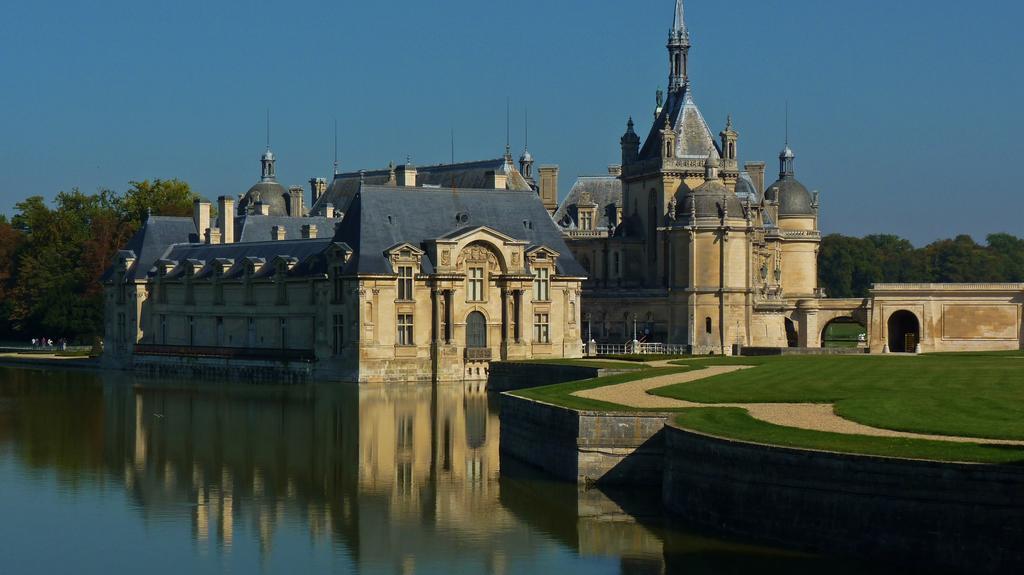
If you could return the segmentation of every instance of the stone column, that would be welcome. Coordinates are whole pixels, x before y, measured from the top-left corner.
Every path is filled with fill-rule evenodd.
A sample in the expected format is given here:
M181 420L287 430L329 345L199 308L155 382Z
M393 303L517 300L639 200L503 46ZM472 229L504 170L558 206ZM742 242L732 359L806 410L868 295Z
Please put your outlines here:
M434 288L432 291L432 339L435 346L435 349L442 339L440 316L440 304L441 290Z
M799 343L800 347L809 348L821 348L820 333L818 323L818 312L819 306L817 301L813 300L800 300L797 305L802 314L802 324L799 331Z
M453 300L453 293L450 289L444 291L445 305L445 329L444 340L446 344L450 345L452 342L453 330L453 326L452 322L453 316L452 304Z

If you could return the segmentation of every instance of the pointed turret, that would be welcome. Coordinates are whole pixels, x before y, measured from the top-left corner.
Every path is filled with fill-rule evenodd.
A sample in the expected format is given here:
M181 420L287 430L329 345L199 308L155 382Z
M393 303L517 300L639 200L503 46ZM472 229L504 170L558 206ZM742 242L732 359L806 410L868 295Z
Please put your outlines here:
M688 30L685 22L683 0L676 0L674 19L672 28L670 32L667 47L670 58L670 73L669 88L671 92L685 87L688 82L688 53L691 46Z
M640 139L634 130L634 123L631 116L627 123L627 127L626 131L620 140L622 155L622 163L623 169L628 165L636 161L638 157L640 144Z

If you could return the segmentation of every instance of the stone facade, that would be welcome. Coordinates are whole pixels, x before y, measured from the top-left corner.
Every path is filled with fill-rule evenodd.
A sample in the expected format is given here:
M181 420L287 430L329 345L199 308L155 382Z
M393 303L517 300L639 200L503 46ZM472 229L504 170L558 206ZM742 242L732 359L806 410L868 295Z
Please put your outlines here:
M609 175L580 177L554 216L575 256L589 275L584 285L584 332L600 343L621 343L635 340L682 345L695 354L733 354L743 348L820 348L832 321L856 322L865 328L861 347L874 351L954 351L1022 349L1020 287L1008 285L877 286L869 299L829 300L818 286L819 198L796 179L795 154L787 142L779 156L779 177L766 185L764 162L739 162L740 135L729 118L716 138L694 100L688 68L690 37L684 20L682 0L678 0L667 47L670 58L669 92L658 92L653 125L642 141L631 117L620 141L622 164L609 169Z
M231 370L284 370L326 379L368 382L486 381L490 361L581 356L580 289L583 273L563 243L540 198L530 191L412 189L363 185L330 236L214 244L198 242L197 226L209 223L208 206L197 205L197 219L167 218L149 221L120 255L106 276L106 363L115 367L165 366L202 372L216 365ZM177 225L177 236L166 229Z

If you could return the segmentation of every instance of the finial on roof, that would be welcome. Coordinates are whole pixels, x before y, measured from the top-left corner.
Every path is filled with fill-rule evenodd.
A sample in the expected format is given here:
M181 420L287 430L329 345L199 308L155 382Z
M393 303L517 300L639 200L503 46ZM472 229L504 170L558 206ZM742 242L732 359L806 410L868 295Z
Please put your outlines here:
M634 122L631 116L628 118L627 127L628 131L633 131L634 129Z
M337 119L335 119L334 122L334 174L339 175L338 145L338 132Z
M727 119L726 130L730 132L733 128L733 124L731 114L727 114Z
M672 33L673 37L683 40L688 43L689 41L688 31L685 20L684 7L684 0L676 0L675 10L673 22Z

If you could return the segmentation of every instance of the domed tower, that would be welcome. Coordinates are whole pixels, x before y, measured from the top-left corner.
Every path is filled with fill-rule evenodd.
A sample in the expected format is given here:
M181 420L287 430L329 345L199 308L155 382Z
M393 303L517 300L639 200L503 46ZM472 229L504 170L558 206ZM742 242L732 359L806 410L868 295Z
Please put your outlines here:
M269 145L261 157L261 177L259 182L251 187L241 199L238 204L238 211L239 215L262 213L275 216L289 216L288 208L287 191L276 179L276 158Z
M674 245L676 267L673 279L673 286L684 287L688 295L688 313L687 342L693 354L730 354L734 344L747 342L747 261L749 241L749 214L735 192L719 175L723 160L713 147L704 162L704 183L690 191L680 190L673 202L676 206L675 222L684 224L685 233L677 235Z
M820 234L818 228L818 205L817 194L812 194L795 176L795 154L787 143L779 156L780 170L779 179L767 187L765 198L770 204L780 231L782 243L782 289L787 297L813 297L817 287L817 255L820 242Z

